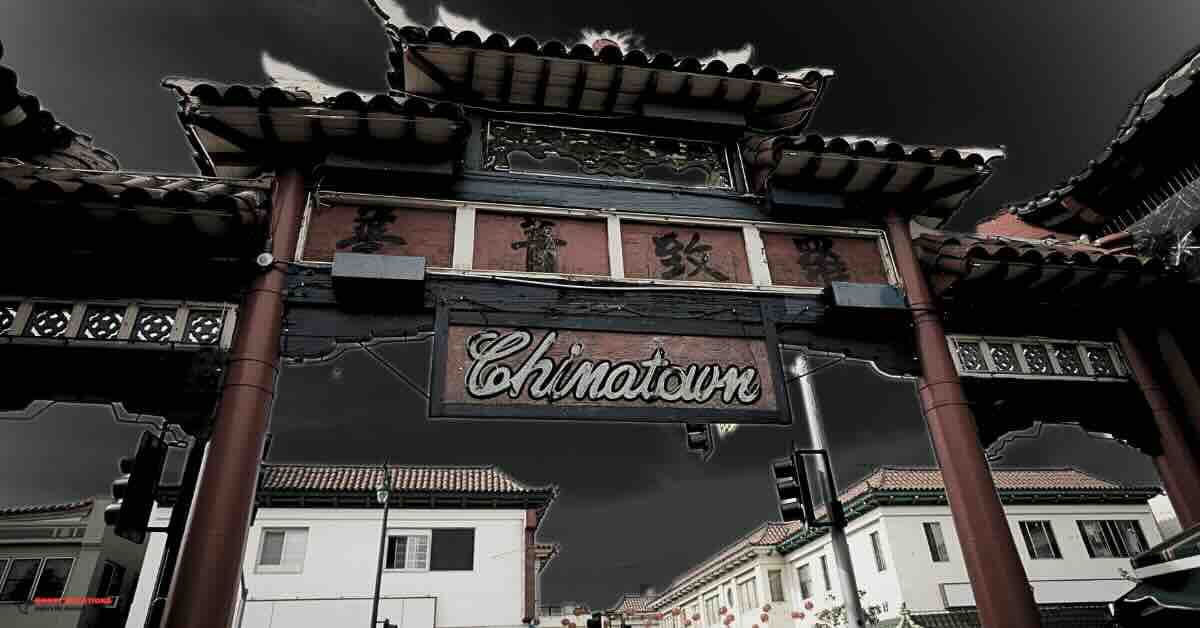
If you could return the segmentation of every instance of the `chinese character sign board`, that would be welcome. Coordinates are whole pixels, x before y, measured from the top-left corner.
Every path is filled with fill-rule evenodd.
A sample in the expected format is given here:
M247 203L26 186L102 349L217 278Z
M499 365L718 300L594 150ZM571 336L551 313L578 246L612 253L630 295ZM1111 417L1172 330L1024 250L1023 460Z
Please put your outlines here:
M637 278L741 284L752 284L742 231L738 229L695 227L687 225L627 222L623 221L620 227L626 277Z
M885 270L878 239L835 235L763 231L761 235L772 283L779 286L824 287L835 281L843 282L883 284L890 283Z
M476 216L474 267L480 270L493 270L605 276L609 274L607 230L604 220L585 220L554 215L489 212L479 212Z
M360 206L338 205L331 207L318 207L313 209L306 234L303 255L305 261L332 262L335 252L344 252L425 257L429 267L450 267L453 251L455 213L452 211L383 206Z

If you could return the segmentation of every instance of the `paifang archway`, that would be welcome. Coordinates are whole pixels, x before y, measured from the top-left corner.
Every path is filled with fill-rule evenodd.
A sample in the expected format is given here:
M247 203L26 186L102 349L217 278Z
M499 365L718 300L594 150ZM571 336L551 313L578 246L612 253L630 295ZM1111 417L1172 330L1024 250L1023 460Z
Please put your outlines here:
M777 71L643 54L598 43L594 49L518 39L389 25L392 93L373 97L179 80L166 83L179 97L179 117L206 179L165 178L161 189L130 173L97 177L68 163L0 165L5 203L68 199L90 211L102 200L137 215L158 204L206 211L168 211L170 229L198 228L237 250L218 257L236 269L225 288L247 286L228 348L209 450L164 620L169 627L228 625L280 358L320 357L340 343L432 332L448 345L434 355L444 410L462 360L452 327L568 329L614 363L653 356L620 353L633 335L687 337L703 350L683 362L698 373L718 355L741 355L728 386L740 395L719 401L690 390L692 406L674 413L657 406L638 415L649 420L729 422L736 404L753 405L756 418L779 416L777 345L802 345L871 360L884 372L919 376L920 394L984 624L1032 628L1039 619L980 444L1026 420L1043 398L1152 454L1184 526L1200 520L1200 468L1195 443L1200 393L1184 356L1196 347L1172 334L1183 321L1165 319L1173 304L1198 296L1185 271L1129 248L1100 247L1134 235L1105 221L1183 162L1193 143L1156 152L1183 124L1192 76L1137 106L1146 123L1096 169L1027 211L1003 215L982 235L935 231L985 181L1002 149L906 145L886 138L808 133L806 127L832 72L816 68L783 78ZM616 409L638 402L629 377L595 378L599 392L557 413L557 418L613 420ZM515 402L454 398L477 418L513 419L525 387L515 387ZM15 308L4 334L38 348L31 303ZM8 288L62 299L80 296L86 287L55 278ZM1045 226L1073 226L1096 241L1054 236ZM752 364L763 382L734 386ZM79 340L79 323L61 329L66 341ZM543 398L533 418L553 418ZM76 300L70 311L84 315L89 303Z

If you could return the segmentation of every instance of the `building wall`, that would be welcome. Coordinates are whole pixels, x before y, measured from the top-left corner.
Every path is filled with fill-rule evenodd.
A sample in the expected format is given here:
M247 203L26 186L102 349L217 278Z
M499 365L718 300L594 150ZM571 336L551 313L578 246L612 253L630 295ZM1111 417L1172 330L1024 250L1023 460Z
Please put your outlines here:
M95 594L104 560L110 560L127 568L123 585L131 594L141 560L141 547L113 535L103 522L103 511L109 500L97 498L89 514L59 513L7 518L0 522L0 527L17 528L61 528L84 527L82 537L55 539L27 539L15 538L0 543L0 558L74 558L73 564L63 593L64 597L87 596ZM0 626L7 628L55 628L96 626L122 611L118 609L82 608L66 608L59 610L38 610L32 604L0 603Z
M1082 602L1110 602L1132 587L1133 583L1122 578L1119 569L1132 570L1128 558L1090 558L1076 522L1083 519L1132 519L1138 521L1149 546L1162 541L1149 505L1055 505L1042 505L1012 505L1005 508L1012 534L1038 603ZM949 509L944 506L885 507L887 524L893 538L904 589L904 598L911 610L939 610L947 606L975 605L961 551ZM1021 520L1049 521L1063 558L1057 559L1031 559L1019 527ZM940 522L950 556L949 562L934 563L931 559L922 524L926 521Z
M951 606L975 605L949 507L943 506L893 506L876 508L849 523L847 537L858 588L867 592L863 599L864 608L875 604L881 607L880 619L897 617L903 605L913 611L939 611ZM1148 504L1007 505L1010 527L1038 603L1107 602L1117 598L1134 585L1120 576L1119 569L1132 570L1127 558L1090 558L1075 521L1086 519L1137 519L1150 547L1162 539ZM720 590L722 605L727 605L726 590L749 573L756 575L759 591L759 605L772 604L767 627L761 624L760 610L741 610L731 628L751 628L757 622L760 628L812 626L819 611L838 605L843 599L828 534L782 557L765 547L755 549L759 556L736 570L737 577L727 576L705 588L702 593L673 601L668 608L700 606L703 619L703 599ZM1050 521L1062 558L1030 560L1018 523L1023 520ZM940 522L950 561L933 562L923 528L924 522ZM785 602L770 601L768 572L782 568ZM807 600L801 596L797 568L809 563L812 575L812 592ZM870 540L870 533L878 532L886 569L878 570ZM829 566L831 591L825 591L819 557L824 556ZM792 611L804 612L805 618L793 624ZM703 622L694 628L723 628ZM804 608L806 600L813 603L813 609Z
M381 509L261 508L249 533L243 566L247 595L242 613L242 628L298 628L369 623L378 557ZM474 567L473 571L383 571L379 619L388 618L409 628L436 627L519 626L524 612L525 510L391 509L388 529L475 528ZM300 527L308 529L304 560L300 573L264 573L256 567L263 529ZM155 572L162 553L162 539L156 539L147 552L146 573ZM140 585L136 603L143 617L151 595ZM155 517L165 521L169 516L164 508ZM127 626L141 628L132 615Z

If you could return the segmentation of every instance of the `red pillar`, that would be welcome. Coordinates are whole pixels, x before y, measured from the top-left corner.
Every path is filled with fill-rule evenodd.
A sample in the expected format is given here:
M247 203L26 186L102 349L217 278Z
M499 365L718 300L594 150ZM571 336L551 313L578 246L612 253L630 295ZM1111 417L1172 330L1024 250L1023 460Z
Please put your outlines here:
M1182 400L1186 417L1185 424L1190 424L1190 430L1192 438L1200 438L1200 386L1192 369L1178 344L1173 333L1168 328L1159 328L1157 335L1157 343L1160 354L1166 366L1167 374Z
M937 459L942 472L946 492L981 621L985 628L1034 628L1040 626L1040 616L978 437L977 428L957 375L929 284L917 261L907 219L892 209L886 217L887 229L897 267L905 288L913 318L922 373L919 383L919 392Z
M227 628L232 618L255 491L257 474L270 419L269 414L279 362L286 276L285 268L277 263L255 278L238 313L237 328L214 421L214 429L199 480L162 625L171 628ZM278 262L293 261L305 200L303 177L293 169L277 174L272 194L271 221L271 253Z
M1186 529L1200 521L1200 462L1189 440L1181 420L1172 409L1167 397L1152 370L1145 354L1125 329L1118 329L1118 339L1133 376L1148 404L1159 432L1162 452L1153 459L1181 525Z

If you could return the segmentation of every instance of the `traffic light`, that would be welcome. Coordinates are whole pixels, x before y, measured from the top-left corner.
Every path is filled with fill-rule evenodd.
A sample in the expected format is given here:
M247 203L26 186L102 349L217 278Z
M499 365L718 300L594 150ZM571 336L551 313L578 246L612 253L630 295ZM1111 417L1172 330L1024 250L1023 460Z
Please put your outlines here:
M112 483L113 503L106 507L104 517L106 525L113 526L117 535L139 544L143 543L156 489L166 460L167 446L161 438L148 431L142 433L135 456L121 458L118 465L122 475Z
M815 520L811 495L805 467L794 453L789 457L775 460L772 464L774 481L779 501L780 512L784 521L799 521L811 523Z
M684 424L686 445L689 452L699 454L703 460L709 459L715 452L716 440L713 428L711 424L698 424L688 423Z

